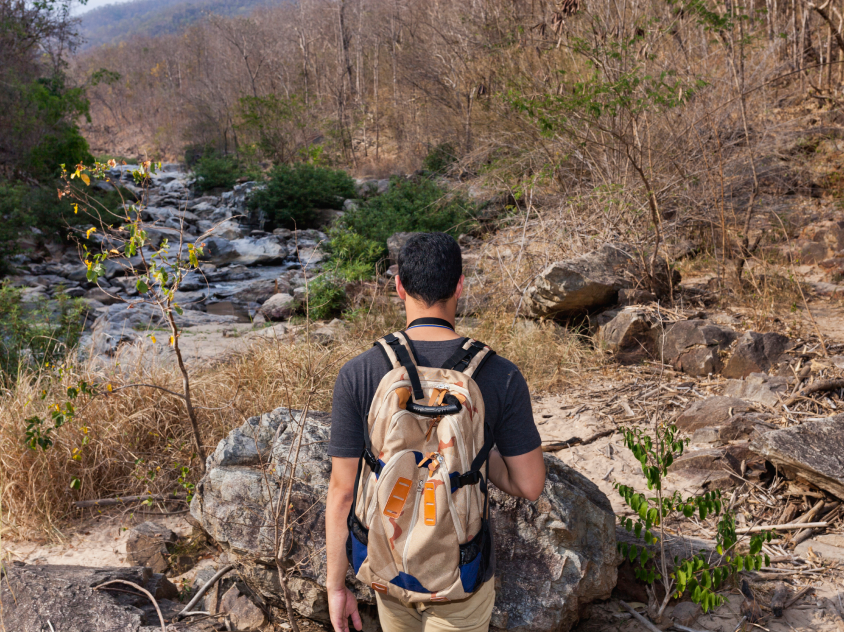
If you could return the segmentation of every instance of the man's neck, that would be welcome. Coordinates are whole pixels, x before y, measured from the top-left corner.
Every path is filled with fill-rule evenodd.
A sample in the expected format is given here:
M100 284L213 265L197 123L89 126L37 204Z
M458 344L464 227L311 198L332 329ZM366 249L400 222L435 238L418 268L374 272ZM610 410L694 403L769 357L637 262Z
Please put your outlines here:
M421 308L407 300L406 304L407 314L407 326L419 318L435 318L444 320L453 325L455 322L456 302L454 307L449 303L435 305L430 308ZM424 341L445 341L460 338L453 330L442 327L426 326L418 326L408 330L406 335L413 340Z

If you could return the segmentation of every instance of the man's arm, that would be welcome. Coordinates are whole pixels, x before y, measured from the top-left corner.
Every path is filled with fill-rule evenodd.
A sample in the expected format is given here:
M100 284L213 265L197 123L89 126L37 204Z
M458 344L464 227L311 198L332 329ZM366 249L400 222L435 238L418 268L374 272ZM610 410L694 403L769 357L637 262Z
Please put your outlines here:
M326 584L330 616L335 632L349 632L348 620L351 616L354 628L361 631L362 625L355 596L345 585L345 578L348 567L346 552L346 543L348 535L347 519L353 499L354 487L358 464L358 459L333 457L331 473L326 505L326 535L327 577Z
M497 449L491 450L489 460L489 478L494 485L510 495L525 498L532 501L537 500L543 491L546 472L542 451L540 447L525 454L511 457L503 457Z

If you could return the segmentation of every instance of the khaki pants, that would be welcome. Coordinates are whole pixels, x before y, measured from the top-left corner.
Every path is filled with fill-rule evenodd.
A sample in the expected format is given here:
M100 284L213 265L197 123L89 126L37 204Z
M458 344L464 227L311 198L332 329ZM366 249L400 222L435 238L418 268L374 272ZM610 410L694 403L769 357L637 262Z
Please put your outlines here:
M404 604L389 595L376 594L379 617L382 629L386 632L488 632L491 614L495 599L494 578L481 586L476 593L463 600L443 603Z

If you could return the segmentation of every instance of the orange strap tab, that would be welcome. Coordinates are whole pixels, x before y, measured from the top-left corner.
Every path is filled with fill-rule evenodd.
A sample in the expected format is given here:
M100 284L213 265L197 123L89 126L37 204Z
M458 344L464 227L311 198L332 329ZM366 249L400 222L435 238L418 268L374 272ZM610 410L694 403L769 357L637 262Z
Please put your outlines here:
M398 478L391 492L383 512L387 517L398 518L402 511L409 495L412 484L410 480L405 478Z
M388 590L387 586L381 583L376 582L372 582L371 586L374 591L385 594L389 591Z
M436 500L436 490L435 481L431 480L425 482L423 496L424 509L423 513L425 526L436 526L437 521Z

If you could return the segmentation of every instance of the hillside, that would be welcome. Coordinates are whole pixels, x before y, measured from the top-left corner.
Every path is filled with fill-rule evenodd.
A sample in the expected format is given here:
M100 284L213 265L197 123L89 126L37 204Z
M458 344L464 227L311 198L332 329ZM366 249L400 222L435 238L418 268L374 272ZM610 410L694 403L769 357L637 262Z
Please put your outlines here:
M281 0L136 0L128 3L107 5L90 11L81 16L80 33L85 41L81 50L93 48L105 44L112 44L124 41L134 36L156 36L175 33L200 20L207 14L230 16L248 15L254 8L279 4Z

